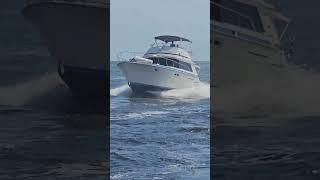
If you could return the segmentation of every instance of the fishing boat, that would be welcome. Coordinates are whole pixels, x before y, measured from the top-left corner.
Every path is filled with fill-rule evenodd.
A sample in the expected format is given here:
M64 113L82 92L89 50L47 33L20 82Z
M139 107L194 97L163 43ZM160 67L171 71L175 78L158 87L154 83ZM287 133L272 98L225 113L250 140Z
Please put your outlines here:
M192 60L192 51L181 44L186 43L191 44L191 41L183 37L167 35L154 37L155 42L145 54L141 56L136 56L117 64L117 65L127 80L130 87L134 92L157 91L161 91L175 89L189 88L197 85L200 81L198 76L199 68Z

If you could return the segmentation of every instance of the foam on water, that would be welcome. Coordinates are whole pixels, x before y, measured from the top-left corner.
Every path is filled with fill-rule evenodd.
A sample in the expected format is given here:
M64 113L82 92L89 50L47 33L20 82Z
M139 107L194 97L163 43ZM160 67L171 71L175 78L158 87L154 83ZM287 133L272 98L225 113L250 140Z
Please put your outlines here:
M127 84L111 89L110 91L110 95L113 96L129 96L132 92L130 88Z
M161 92L160 95L161 97L168 98L175 98L183 100L184 99L206 99L210 98L210 85L206 83L202 82L190 88L180 89L175 89Z
M57 73L55 72L56 73L51 73L44 75L43 76L34 78L28 81L15 84L4 87L0 87L0 99L1 105L17 106L21 106L26 104L34 99L42 96L46 94L53 89L61 85L65 86L63 82Z
M143 118L153 116L151 117L160 116L166 114L170 113L169 112L161 111L148 111L146 112L142 112L138 113L134 112L126 114L124 118L123 116L123 119L141 119Z
M149 92L157 97L174 99L185 100L193 100L206 99L210 98L210 85L206 83L202 82L200 82L200 83L191 88L177 89L170 90L158 92ZM132 93L131 88L126 84L121 86L114 88L110 90L110 95L113 96L123 96L127 97L131 95Z
M229 113L237 113L241 112L245 113L262 114L284 115L293 116L320 115L319 105L320 107L320 96L318 95L320 91L320 74L311 70L307 70L293 66L283 70L283 74L276 79L272 78L265 78L259 82L243 84L232 87L219 90L214 88L213 89L217 103L215 106L216 110Z

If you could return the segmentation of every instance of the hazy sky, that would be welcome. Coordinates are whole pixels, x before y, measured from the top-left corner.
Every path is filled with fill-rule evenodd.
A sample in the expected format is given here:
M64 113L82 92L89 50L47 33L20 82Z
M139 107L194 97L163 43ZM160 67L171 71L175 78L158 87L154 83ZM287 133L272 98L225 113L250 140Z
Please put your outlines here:
M209 61L210 23L210 19L209 0L111 0L111 42L111 60L117 60L116 54L123 51L145 52L154 41L153 37L160 35L178 35L190 39L192 42L193 57L195 61L200 60Z

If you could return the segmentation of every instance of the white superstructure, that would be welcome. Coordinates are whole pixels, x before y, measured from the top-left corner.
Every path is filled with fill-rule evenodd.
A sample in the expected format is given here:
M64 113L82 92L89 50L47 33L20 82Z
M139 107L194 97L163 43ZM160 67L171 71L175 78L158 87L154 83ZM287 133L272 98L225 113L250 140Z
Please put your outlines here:
M191 43L191 41L187 39L181 37L175 36L158 36L154 38L156 42L152 46L142 57L136 56L127 61L120 62L118 66L128 81L128 83L132 90L136 92L169 90L170 89L190 88L199 83L199 79L198 74L199 67L192 61L192 56L191 51L188 51L177 42L185 43L186 42ZM160 41L163 42L162 44L158 42Z

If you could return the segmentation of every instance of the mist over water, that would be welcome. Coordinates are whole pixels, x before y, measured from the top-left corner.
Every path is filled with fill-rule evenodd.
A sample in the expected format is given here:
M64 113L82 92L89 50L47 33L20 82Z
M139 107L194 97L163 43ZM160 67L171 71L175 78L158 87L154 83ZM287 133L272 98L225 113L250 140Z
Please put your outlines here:
M67 88L59 76L58 73L54 72L53 73L49 73L39 77L35 77L27 81L22 82L11 85L4 86L0 87L0 101L2 105L17 106L21 106L25 105L29 103L34 99L47 95L50 91L54 90L58 87L60 86L63 88Z
M291 64L288 68L284 68L280 77L270 77L269 79L267 74L260 82L243 83L232 88L216 89L216 96L219 100L220 105L216 107L214 111L227 113L228 114L236 113L267 114L271 116L286 116L291 117L311 115L320 115L320 96L317 95L320 91L320 73L312 70L307 70Z

